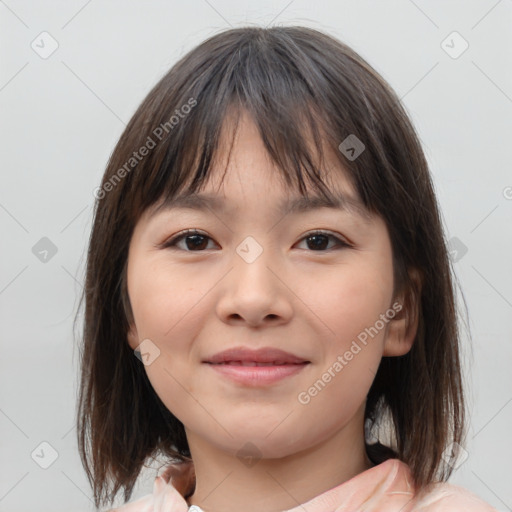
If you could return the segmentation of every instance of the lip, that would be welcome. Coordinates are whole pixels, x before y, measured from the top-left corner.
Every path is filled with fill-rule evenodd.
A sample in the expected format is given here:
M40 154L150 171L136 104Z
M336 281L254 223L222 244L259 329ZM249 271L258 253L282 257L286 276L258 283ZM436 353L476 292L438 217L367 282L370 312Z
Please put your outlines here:
M256 350L249 349L244 347L236 347L216 354L203 362L209 366L214 371L240 384L248 386L263 386L275 383L283 379L297 374L307 366L310 362L296 355L270 347L266 347Z
M269 366L243 366L236 364L229 364L223 363L215 364L207 363L213 370L221 375L230 379L238 384L254 387L270 385L275 383L283 379L297 374L310 364L309 362Z
M276 348L270 347L264 347L256 350L243 347L235 347L223 351L216 354L203 361L207 363L216 364L234 362L249 363L253 362L258 363L276 363L276 365L289 364L296 364L310 362L303 358Z

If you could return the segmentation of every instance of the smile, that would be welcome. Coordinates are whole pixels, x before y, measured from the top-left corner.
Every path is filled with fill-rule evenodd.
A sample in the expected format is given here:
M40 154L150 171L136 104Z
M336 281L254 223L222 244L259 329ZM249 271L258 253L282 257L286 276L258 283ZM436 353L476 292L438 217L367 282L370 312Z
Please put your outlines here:
M299 374L310 362L296 363L262 362L246 361L230 361L222 363L206 363L214 371L221 376L241 385L256 387L269 385L277 382L287 377Z

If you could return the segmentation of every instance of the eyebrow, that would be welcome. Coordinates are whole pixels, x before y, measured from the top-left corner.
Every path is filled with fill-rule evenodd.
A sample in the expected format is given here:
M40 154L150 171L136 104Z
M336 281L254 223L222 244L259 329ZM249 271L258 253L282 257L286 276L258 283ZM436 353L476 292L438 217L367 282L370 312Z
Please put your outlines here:
M331 198L316 195L307 197L302 196L284 200L279 203L276 208L275 213L281 215L292 213L301 213L317 209L324 208L336 209L357 215L365 220L369 220L371 216L370 212L359 200L345 194L338 194ZM154 211L153 215L163 211L175 209L190 209L202 211L211 210L225 212L228 206L226 200L219 196L207 194L187 193L173 198L166 198L162 204Z

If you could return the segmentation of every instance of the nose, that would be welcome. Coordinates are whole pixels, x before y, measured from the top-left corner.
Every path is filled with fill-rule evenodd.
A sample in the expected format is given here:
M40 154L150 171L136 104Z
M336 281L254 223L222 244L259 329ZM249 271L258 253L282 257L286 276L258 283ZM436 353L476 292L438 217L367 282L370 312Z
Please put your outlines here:
M220 289L221 294L216 306L217 314L221 320L232 325L245 324L251 327L258 327L267 324L275 326L289 322L293 314L292 299L293 294L280 267L271 253L264 250L255 258L246 258L242 248L233 254L232 269L222 281Z

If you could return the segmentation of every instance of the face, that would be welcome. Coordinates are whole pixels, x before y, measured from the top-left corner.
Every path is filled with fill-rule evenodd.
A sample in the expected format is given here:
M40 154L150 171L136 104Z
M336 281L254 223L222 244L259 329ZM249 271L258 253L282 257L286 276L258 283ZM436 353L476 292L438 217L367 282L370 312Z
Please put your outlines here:
M406 336L401 300L393 295L392 249L386 225L379 216L364 218L355 209L320 207L298 211L282 210L283 204L301 196L285 185L267 155L256 128L248 117L242 117L229 165L221 187L222 157L204 189L197 195L209 195L220 200L203 208L180 205L155 214L149 209L136 224L129 250L127 284L134 320L128 340L132 350L141 345L147 361L144 367L152 386L167 408L184 424L186 431L218 448L234 454L249 441L258 447L263 457L281 457L306 449L335 435L355 419L362 420L365 400L382 356L402 355L410 349L413 336ZM255 380L235 380L230 376L235 370L206 362L219 352L236 347L258 350L262 347L280 349L305 361L286 376L271 381L280 370L285 375L293 365L279 368L238 368L243 375L251 374ZM328 181L331 189L357 203L360 199L336 161L328 162Z

